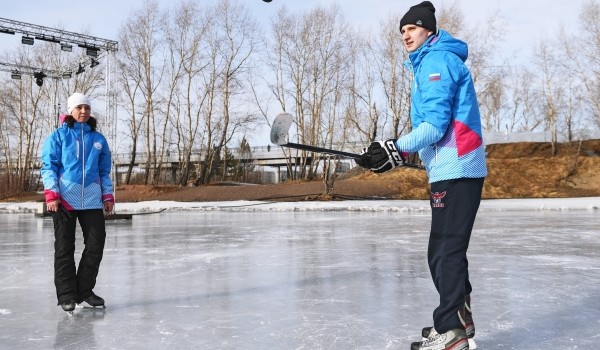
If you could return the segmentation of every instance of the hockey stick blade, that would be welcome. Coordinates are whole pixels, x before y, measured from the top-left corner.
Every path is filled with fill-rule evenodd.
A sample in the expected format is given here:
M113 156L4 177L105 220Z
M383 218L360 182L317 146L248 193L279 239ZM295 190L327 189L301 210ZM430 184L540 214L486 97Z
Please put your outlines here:
M278 145L282 145L286 144L286 139L290 128L293 122L293 118L291 114L287 113L282 113L277 115L275 119L271 128L270 138L272 143Z

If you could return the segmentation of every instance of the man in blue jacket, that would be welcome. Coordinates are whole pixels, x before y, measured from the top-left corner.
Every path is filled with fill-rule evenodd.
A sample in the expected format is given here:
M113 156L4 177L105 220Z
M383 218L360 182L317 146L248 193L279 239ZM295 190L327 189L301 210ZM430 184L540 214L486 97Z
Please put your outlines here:
M112 212L114 203L113 189L110 174L112 161L108 144L104 136L96 130L97 120L91 116L91 102L83 93L75 93L68 98L68 114L58 128L48 137L43 145L41 159L42 163L41 172L48 212L52 212L55 233L54 278L58 303L65 311L72 311L77 303L85 302L92 306L104 306L104 300L93 292L102 257L106 237L104 211L108 213ZM77 270L74 259L76 224L78 220L82 229L85 245Z
M465 64L468 54L467 44L453 37L447 32L437 28L434 5L427 0L411 7L401 20L400 27L403 43L409 54L409 59L406 63L413 73L411 92L411 111L412 131L398 139L373 142L357 160L358 164L375 172L383 172L402 165L409 153L417 152L427 171L430 185L432 217L428 251L428 262L432 278L439 295L439 305L433 313L433 326L422 329L423 340L412 344L410 349L417 350L446 349L459 350L469 349L469 338L473 338L475 329L470 308L470 296L472 289L469 279L467 253L472 229L481 199L484 180L487 172L479 109L471 74Z

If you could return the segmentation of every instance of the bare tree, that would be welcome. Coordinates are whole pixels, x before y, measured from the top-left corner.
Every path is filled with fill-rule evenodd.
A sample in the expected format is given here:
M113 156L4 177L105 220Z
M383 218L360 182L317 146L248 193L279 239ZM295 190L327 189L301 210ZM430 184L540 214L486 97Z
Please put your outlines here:
M219 163L223 155L224 148L237 132L243 131L245 127L255 121L255 117L241 107L248 99L245 95L251 89L246 89L247 76L252 73L253 57L258 51L259 39L256 21L248 15L247 9L240 3L233 1L226 0L218 3L211 14L215 19L214 24L209 31L206 49L207 64L202 73L206 90L206 101L202 113L205 139L204 162L195 184L207 184L217 172Z
M565 99L565 104L563 110L562 121L567 140L571 142L575 140L575 133L577 126L583 126L581 115L583 114L583 97L580 93L581 89L577 87L578 82L568 80L568 81Z
M545 119L545 131L550 131L551 135L552 154L553 156L557 153L556 146L558 139L557 127L559 115L563 102L564 88L559 82L560 77L557 73L556 65L556 61L552 54L552 50L547 41L542 40L539 45L537 51L537 59L541 72L540 78L541 82L540 84L542 93L542 103Z
M504 67L495 65L493 61L497 52L498 45L502 39L502 22L497 16L491 15L485 18L483 26L479 23L472 27L468 27L463 14L456 1L446 6L440 7L438 13L438 26L446 30L457 38L466 42L469 48L469 55L466 63L470 70L479 99L479 103L483 119L489 121L488 126L495 130L499 129L503 118L502 114L504 110L505 76L503 72Z
M539 91L535 86L537 79L534 73L525 67L511 67L506 72L506 78L507 82L506 87L506 97L510 96L510 102L505 107L507 116L505 122L507 132L532 131L539 127L543 120L538 112L538 102Z
M379 119L379 114L376 107L376 79L375 70L371 68L373 62L371 52L367 44L369 40L364 37L359 33L356 33L355 38L351 44L349 60L352 64L347 85L347 90L346 105L343 118L352 127L354 138L349 141L359 141L370 138L369 135L377 136L377 127ZM348 139L345 136L343 140Z
M145 153L145 163L144 184L155 183L157 170L157 149L158 145L157 124L158 100L158 94L164 69L164 61L161 57L162 47L160 32L161 14L157 2L153 0L147 0L142 7L129 18L122 28L120 40L120 50L121 66L126 75L124 82L140 87L128 90L139 92L133 99L137 104L138 99L142 99L141 113L143 117L138 119L145 121L143 125ZM132 153L136 153L137 149L132 149ZM133 110L133 106L125 106ZM133 137L139 137L136 135L129 135ZM136 148L138 143L134 141Z
M205 37L208 27L213 24L212 17L207 14L208 10L199 8L195 2L191 1L182 3L176 7L173 13L166 17L165 26L168 59L166 104L165 119L170 121L174 128L172 137L168 138L164 129L163 155L171 148L178 154L179 174L177 181L180 185L186 185L190 177L192 169L192 156L194 149L202 144L202 138L200 134L200 116L206 97L205 88L198 84L200 72L207 64L202 54L202 46L207 41Z
M384 113L389 116L386 120L391 119L391 134L387 136L382 135L378 138L385 138L390 137L397 138L401 135L411 130L410 111L410 88L412 81L412 73L405 65L408 55L404 47L400 30L399 25L401 17L398 15L391 15L381 23L379 31L379 36L374 42L372 49L373 56L373 61L376 62L381 84L386 100ZM369 122L370 132L368 141L374 141L377 137L378 120L376 120L377 114L373 114L373 119Z
M502 123L504 119L502 113L505 109L506 105L505 102L506 88L503 77L506 75L501 71L496 72L498 73L491 75L492 79L487 79L478 93L479 102L481 107L481 111L482 127L487 130L494 131L500 131L502 127Z
M335 119L340 107L340 96L335 92L342 86L341 81L346 74L339 74L343 70L348 69L347 62L343 62L348 56L349 29L337 6L333 6L328 9L318 8L300 15L290 15L283 9L274 21L274 51L279 55L273 61L278 63L274 67L277 78L277 86L271 85L271 89L284 108L295 114L296 134L300 143L322 146L332 142L333 136L337 133ZM319 164L317 155L300 152L299 177L309 179L315 178ZM290 105L283 103L289 100L294 102ZM293 178L296 173L290 169Z
M564 61L570 68L571 75L575 75L582 84L586 97L585 101L592 116L592 121L598 128L600 126L600 87L600 4L597 0L589 0L583 6L580 12L579 18L579 22L582 26L578 32L572 44L567 41L561 41L567 61ZM572 40L561 34L560 39L565 40Z
M3 168L7 170L5 179L3 179L3 191L16 192L30 191L34 174L33 160L36 156L42 136L41 130L43 125L33 117L37 115L41 115L43 106L40 90L34 83L32 78L23 76L20 80L9 83L15 88L3 91L0 97L0 122L1 126L0 139L3 155Z
M125 64L121 64L119 71L121 75L120 75L118 80L121 92L119 95L121 100L121 105L126 106L125 110L128 115L128 117L124 123L125 127L121 128L130 140L129 153L129 161L124 182L126 184L130 184L133 170L137 160L137 152L140 133L144 117L143 113L138 112L136 101L136 97L139 93L140 85L141 84L139 80L129 79L135 74L128 71L129 67ZM118 159L114 159L114 161L118 161Z

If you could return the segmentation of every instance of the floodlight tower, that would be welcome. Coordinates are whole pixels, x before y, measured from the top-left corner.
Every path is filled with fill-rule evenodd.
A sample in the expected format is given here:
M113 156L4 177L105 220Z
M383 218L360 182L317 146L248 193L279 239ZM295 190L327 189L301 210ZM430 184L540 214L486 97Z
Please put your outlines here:
M82 73L87 66L94 68L102 57L106 57L105 87L106 103L106 117L103 121L103 130L107 130L107 135L112 142L111 147L115 148L116 140L116 94L114 90L114 81L116 74L115 54L118 50L118 42L88 35L7 19L0 17L0 33L12 35L22 34L21 43L27 45L34 45L36 40L60 44L61 51L72 52L75 45L85 50L85 55L60 71L49 74L50 70L33 68L33 75L39 87L43 83L43 79L49 76L55 77L59 75L63 78L70 78L73 73L78 74ZM18 79L22 73L17 64L10 70L12 79ZM26 70L25 74L32 73ZM0 71L3 70L0 64ZM4 63L4 67L9 65Z
M70 78L73 73L80 74L88 67L93 68L99 64L99 59L106 58L105 85L105 97L106 117L100 121L111 145L112 152L116 152L117 128L117 101L115 89L116 69L116 53L118 49L118 42L88 35L7 19L0 17L0 33L12 35L22 34L21 43L27 45L33 45L36 40L56 43L60 45L62 51L72 52L75 45L85 50L85 55L70 64L59 72L26 67L30 70L25 70L25 74L32 74L36 80L36 85L41 86L45 77L55 77ZM15 65L7 68L8 64L0 64L0 71L8 69L13 79L19 79L24 72L22 66Z

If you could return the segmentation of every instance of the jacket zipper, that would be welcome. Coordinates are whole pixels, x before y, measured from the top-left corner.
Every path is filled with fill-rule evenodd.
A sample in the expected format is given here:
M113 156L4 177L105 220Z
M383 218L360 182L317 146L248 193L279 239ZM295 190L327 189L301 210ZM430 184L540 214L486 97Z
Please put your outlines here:
M81 141L82 147L81 145L82 151L81 157L82 161L82 179L81 198L81 208L84 209L85 202L84 198L85 178L85 150L84 133L84 129L82 125L81 130Z

